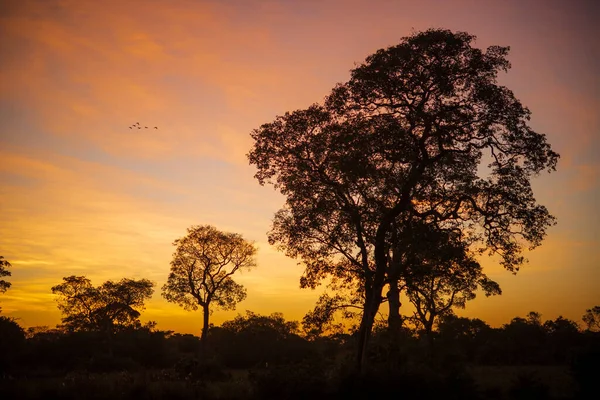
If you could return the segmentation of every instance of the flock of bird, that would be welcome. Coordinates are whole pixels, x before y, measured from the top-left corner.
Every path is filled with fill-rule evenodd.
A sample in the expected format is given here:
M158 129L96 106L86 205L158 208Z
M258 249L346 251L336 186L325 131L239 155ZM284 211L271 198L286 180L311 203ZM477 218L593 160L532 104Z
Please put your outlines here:
M149 127L147 126L142 127L139 122L136 122L136 123L130 126L129 125L129 129L136 129L134 128L140 129L144 128L145 129L149 129ZM158 129L158 127L156 126L152 129Z

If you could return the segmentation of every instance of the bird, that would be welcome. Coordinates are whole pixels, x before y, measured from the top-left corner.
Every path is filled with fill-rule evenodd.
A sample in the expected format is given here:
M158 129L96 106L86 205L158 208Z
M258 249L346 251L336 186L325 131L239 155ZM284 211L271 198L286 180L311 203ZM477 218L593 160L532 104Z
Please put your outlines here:
M127 128L132 129L136 128L139 129L145 128L143 129L158 129L158 126L151 127L147 126L143 126L138 122L137 122Z

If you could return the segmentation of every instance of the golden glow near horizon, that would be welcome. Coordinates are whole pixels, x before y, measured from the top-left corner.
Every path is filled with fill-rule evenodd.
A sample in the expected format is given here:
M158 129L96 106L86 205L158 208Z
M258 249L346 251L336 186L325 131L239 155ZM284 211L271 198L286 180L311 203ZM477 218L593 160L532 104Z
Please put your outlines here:
M321 100L336 83L347 79L349 69L379 48L394 44L409 32L438 26L478 35L477 46L510 45L513 69L501 79L532 112L532 128L544 133L561 157L558 173L538 177L534 183L537 199L559 218L542 246L529 254L530 263L515 276L486 260L486 273L502 285L504 295L472 301L461 314L481 318L495 326L535 309L548 319L560 314L578 321L586 309L600 303L600 244L596 201L600 198L598 45L594 40L592 3L500 2L321 1L317 2L263 1L204 2L200 1L40 1L8 0L0 8L0 254L13 264L12 288L0 298L3 314L18 318L23 326L54 325L61 318L49 289L70 274L86 275L95 284L124 277L148 278L156 282L156 291L141 319L158 321L158 328L199 334L200 314L187 312L161 299L160 289L168 274L173 242L192 224L212 224L222 230L237 232L259 244L258 268L238 277L248 290L248 297L235 312L215 312L213 322L217 324L247 309L260 313L283 312L287 319L300 319L313 305L319 292L299 289L298 281L302 268L267 244L266 237L274 213L284 201L271 187L259 187L244 155L251 146L250 131L280 114ZM127 129L136 122L159 129Z

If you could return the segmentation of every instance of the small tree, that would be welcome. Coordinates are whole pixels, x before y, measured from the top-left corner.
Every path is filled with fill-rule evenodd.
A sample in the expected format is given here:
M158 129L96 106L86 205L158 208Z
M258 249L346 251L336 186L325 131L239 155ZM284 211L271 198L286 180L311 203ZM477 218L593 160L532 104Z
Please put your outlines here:
M487 356L486 349L490 347L490 343L494 334L494 330L482 320L476 318L460 317L453 314L448 314L440 317L437 323L438 337L437 335L438 344L437 349L447 354L466 355L466 359L472 362L480 362Z
M64 315L62 322L69 331L102 331L109 334L126 327L137 327L141 326L139 319L140 315L140 310L144 308L144 302L152 297L154 284L146 279L135 280L131 279L123 279L117 282L108 281L97 287L93 287L90 280L83 276L71 276L63 278L63 283L52 287L52 292L57 295L58 308Z
M205 343L208 334L211 305L227 310L235 309L236 304L245 299L246 291L244 287L233 280L232 275L238 271L250 269L256 265L255 256L257 250L253 243L246 241L240 234L222 232L209 225L193 226L187 230L188 234L172 243L176 248L171 265L171 270L167 282L162 288L162 294L165 299L179 305L187 310L196 310L201 306L203 313L203 325L200 342Z
M221 327L235 333L247 332L254 335L259 335L271 334L276 337L285 338L292 335L297 335L299 332L299 325L297 321L286 321L282 313L272 313L270 316L260 315L247 310L245 316L239 315L232 320L224 322Z
M295 362L305 359L310 352L307 342L299 336L299 325L297 321L286 321L282 313L273 313L269 315L260 315L247 310L245 315L238 315L232 320L224 322L221 326L210 331L209 340L212 348L216 350L225 365L236 368L251 368L258 365L264 366Z
M587 310L582 319L586 325L588 331L600 331L600 306L595 306L592 308Z
M417 326L421 326L427 335L430 335L437 318L441 316L453 313L453 308L466 308L466 302L475 298L477 289L481 288L487 296L501 293L498 284L488 279L480 270L474 270L461 272L454 270L445 270L437 267L435 272L431 275L426 275L417 282L412 282L407 291L408 298L415 308L413 319Z
M340 316L342 320L349 322L358 320L363 310L362 306L363 302L361 298L357 296L344 293L343 295L338 294L332 295L328 293L323 293L319 298L314 308L303 317L302 326L308 338L315 338L327 333L339 332L344 330L344 325L342 322L336 323L336 316Z
M473 254L469 249L469 243L461 240L461 236L453 232L441 231L420 225L421 233L415 237L415 230L411 230L411 235L416 243L403 247L409 250L402 260L406 270L401 274L404 278L404 286L408 298L415 308L413 321L424 330L426 335L430 337L437 318L452 313L454 308L466 308L466 302L475 298L477 289L482 289L486 296L501 294L501 290L498 284L487 277L483 272L482 267Z
M11 272L7 269L11 267L11 264L2 256L0 256L0 278L8 276L11 276ZM0 279L0 293L4 293L11 285L11 283L4 280L5 279Z

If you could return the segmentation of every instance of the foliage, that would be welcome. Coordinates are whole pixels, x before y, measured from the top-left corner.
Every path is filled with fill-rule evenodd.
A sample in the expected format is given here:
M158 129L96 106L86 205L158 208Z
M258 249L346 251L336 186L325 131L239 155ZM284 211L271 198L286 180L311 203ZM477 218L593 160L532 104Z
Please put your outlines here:
M396 227L416 218L439 229L457 231L479 251L499 255L504 268L515 272L524 261L523 246L536 247L542 242L547 227L555 222L545 207L536 203L530 184L531 177L545 170L554 170L558 159L543 135L532 130L528 125L530 114L509 89L497 84L498 73L509 69L508 47L492 46L483 51L472 46L475 37L466 33L433 29L404 38L399 45L377 51L352 71L350 80L335 87L324 103L285 114L253 131L254 145L248 155L249 161L259 169L255 176L261 184L272 183L286 198L285 205L275 216L269 240L291 257L300 258L306 266L301 285L312 288L329 276L361 281L365 309L360 329L359 365L364 357L364 351L382 296L394 244L392 234ZM485 156L490 159L488 176L480 176L480 168Z
M321 365L316 365L308 363L292 363L274 368L265 368L252 371L250 378L255 387L255 398L260 399L297 399L320 398L329 398L334 393L330 387L326 374Z
M543 325L547 333L554 335L575 335L579 333L579 327L575 322L560 316L553 321L551 320L546 321Z
M430 334L437 318L443 315L451 314L453 308L465 308L466 302L475 298L477 289L482 289L486 296L501 294L500 286L484 274L480 264L466 242L455 232L442 231L429 226L425 226L421 224L410 230L410 239L415 243L407 243L404 247L403 261L404 271L396 276L402 275L405 290L408 298L415 308L411 321ZM390 283L391 286L399 283Z
M233 320L224 322L221 327L234 333L238 334L243 332L259 336L274 334L277 338L285 338L299 333L299 324L295 321L286 321L282 313L274 313L268 316L263 316L247 310L245 316L238 314Z
M11 276L11 272L7 269L11 267L11 264L2 256L0 256L0 278L4 277ZM3 279L0 279L0 293L4 293L11 285L11 283Z
M482 320L455 316L457 315L449 314L440 317L437 326L437 333L435 345L435 350L445 356L449 355L453 356L462 357L467 361L480 363L485 361L490 343L493 339L495 331Z
M280 365L285 363L296 362L309 358L313 352L307 342L299 336L299 324L295 321L286 321L281 313L274 313L268 316L246 311L246 316L238 315L232 320L224 322L220 327L212 330L209 339L209 345L226 366L236 368L248 368L258 366L262 367Z
M354 323L358 319L363 310L364 299L357 295L361 292L344 291L340 290L334 293L336 294L324 293L319 297L314 308L303 317L302 326L305 333L309 338L315 338L327 334L339 333L344 331L345 323ZM336 320L336 315L341 315L341 321Z
M596 332L600 331L600 306L595 306L592 308L587 310L582 319L586 325L589 331Z
M497 346L502 349L503 354L502 357L504 362L524 365L542 361L542 363L546 363L547 357L544 351L544 347L546 339L545 331L543 326L536 317L538 316L531 312L529 317L533 314L534 318L524 318L518 317L512 319L510 323L503 326L503 334Z
M139 321L140 311L144 306L144 302L152 296L154 283L146 279L135 280L125 278L117 282L108 281L95 288L88 279L83 276L70 276L63 278L63 283L52 287L52 292L57 295L58 307L64 316L62 321L66 328L72 331L95 331L113 332L128 327L141 326Z
M449 315L441 317L434 333L436 349L443 351L434 357L426 357L419 332L376 329L369 354L370 362L363 374L357 375L348 363L348 345L354 338L350 335L313 338L309 340L298 335L298 322L285 320L281 314L264 315L248 312L209 331L210 358L199 359L196 351L200 342L198 337L159 331L150 326L120 330L113 335L113 352L109 354L101 332L85 331L72 332L44 327L29 328L25 334L14 320L5 318L0 321L1 332L16 331L14 336L2 334L0 364L5 367L0 374L0 398L80 398L82 392L89 398L197 398L208 399L291 398L320 398L373 397L395 395L424 398L438 397L467 399L542 398L567 399L578 393L581 398L593 398L596 388L596 368L600 338L596 332L573 330L574 322L561 317L543 322L539 313L531 313L522 318L516 318L501 328L492 328L480 320ZM389 352L389 338L392 334L402 343L401 353Z
M10 369L11 365L19 355L19 353L25 343L25 333L23 329L14 318L4 316L0 316L0 375Z
M510 397L511 399L520 400L531 400L529 399L544 400L549 399L549 388L543 384L532 374L523 374L518 376L509 391Z
M211 310L211 306L227 310L233 310L239 302L245 299L246 295L245 288L232 279L232 275L239 271L248 270L256 266L255 258L256 250L254 244L245 240L240 234L222 232L209 225L193 226L187 230L188 234L172 243L176 248L171 265L171 270L167 282L162 288L162 296L169 301L177 304L188 310L197 310L199 306L203 308L204 322L201 338L205 340L209 327L209 314Z
M570 361L570 370L578 386L579 395L581 399L592 398L597 397L598 387L598 361L600 358L600 336L596 336L597 340L591 342L586 346L581 348L576 351Z

